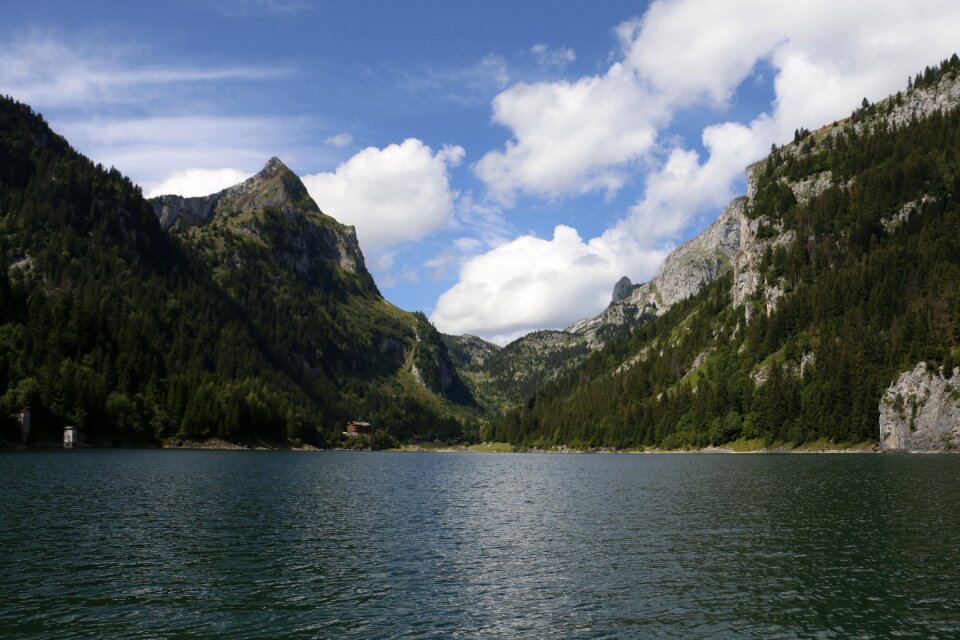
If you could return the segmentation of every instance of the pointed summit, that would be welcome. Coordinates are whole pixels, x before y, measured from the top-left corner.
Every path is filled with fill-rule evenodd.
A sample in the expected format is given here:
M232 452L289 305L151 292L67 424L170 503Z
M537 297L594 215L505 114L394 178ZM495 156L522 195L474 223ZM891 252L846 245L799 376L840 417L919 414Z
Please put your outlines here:
M300 178L277 157L271 157L259 172L244 182L224 190L214 196L218 201L217 209L229 209L235 212L259 210L269 207L279 208L288 212L299 210L319 212L319 209L310 197Z
M269 159L260 171L242 182L211 195L196 197L185 197L174 195L165 195L150 199L164 230L178 224L181 228L210 223L219 211L231 215L242 212L249 212L270 208L278 208L289 214L298 211L305 213L321 213L298 176L285 165L279 158L274 156Z
M628 276L623 276L615 285L612 294L612 302L615 303L627 298L633 290L634 286Z
M174 195L159 196L150 200L163 228L177 234L189 228L217 223L218 229L211 234L238 233L247 238L256 238L265 246L270 245L276 248L278 261L304 277L323 261L358 277L362 290L376 292L372 278L366 270L363 256L353 227L344 225L321 211L298 176L277 157L271 157L259 172L240 183L208 196L187 198Z
M269 159L261 170L258 175L265 176L272 175L284 171L289 171L289 169L278 157L274 156Z

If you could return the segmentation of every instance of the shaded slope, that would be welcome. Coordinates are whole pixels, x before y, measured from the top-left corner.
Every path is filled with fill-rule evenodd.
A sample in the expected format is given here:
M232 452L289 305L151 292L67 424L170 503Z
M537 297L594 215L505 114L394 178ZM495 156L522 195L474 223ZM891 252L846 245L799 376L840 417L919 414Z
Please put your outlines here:
M161 229L139 189L113 169L106 171L75 152L26 106L0 98L0 316L0 389L4 390L0 412L8 440L15 439L10 414L26 404L33 408L34 439L58 438L63 423L77 424L89 441L141 442L171 435L242 437L315 436L308 427L328 419L323 405L303 392L276 364L273 354L244 316L211 280Z

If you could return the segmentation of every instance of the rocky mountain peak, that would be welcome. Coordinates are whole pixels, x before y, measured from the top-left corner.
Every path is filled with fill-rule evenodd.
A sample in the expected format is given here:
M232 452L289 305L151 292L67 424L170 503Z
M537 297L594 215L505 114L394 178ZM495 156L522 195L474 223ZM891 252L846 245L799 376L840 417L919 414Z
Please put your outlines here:
M281 253L281 260L300 274L308 272L317 260L331 262L347 272L361 275L372 284L353 227L344 225L323 213L312 199L301 179L277 157L271 157L259 172L240 183L208 196L188 197L165 195L150 199L163 229L179 234L192 227L212 225L232 229L249 238L256 238L264 244L277 244L278 235L263 230L267 227L277 228L269 219L278 217L287 221L280 226L285 230L275 250Z
M271 157L258 174L237 185L228 188L216 194L217 200L216 210L236 212L248 212L272 207L281 209L288 214L298 208L319 213L319 209L310 197L300 178L294 173L277 157Z
M241 183L207 196L189 197L174 195L165 195L150 199L164 230L176 226L181 229L211 222L217 214L234 215L241 212L249 212L270 208L278 208L290 215L296 210L319 213L319 209L310 197L301 180L277 157L271 157L260 171Z
M291 171L278 157L274 156L269 159L261 170L257 175L263 178L266 178L280 173L286 171Z
M612 302L615 303L627 298L633 290L633 284L628 276L623 276L614 286L612 294Z

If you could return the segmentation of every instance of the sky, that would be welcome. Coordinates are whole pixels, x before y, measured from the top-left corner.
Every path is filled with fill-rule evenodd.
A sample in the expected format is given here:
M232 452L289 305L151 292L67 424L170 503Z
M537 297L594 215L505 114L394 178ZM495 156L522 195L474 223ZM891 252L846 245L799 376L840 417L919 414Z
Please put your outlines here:
M244 180L276 155L299 175L324 213L355 227L367 264L385 298L403 309L425 311L441 332L474 334L502 344L533 330L562 328L608 305L613 286L624 274L637 284L653 277L665 254L709 225L728 202L745 191L744 170L802 127L813 129L847 116L865 97L873 102L906 87L907 78L959 50L960 4L953 0L797 0L515 1L451 2L447 0L174 0L145 3L4 0L0 32L0 92L29 104L82 153L131 177L146 194L206 195Z

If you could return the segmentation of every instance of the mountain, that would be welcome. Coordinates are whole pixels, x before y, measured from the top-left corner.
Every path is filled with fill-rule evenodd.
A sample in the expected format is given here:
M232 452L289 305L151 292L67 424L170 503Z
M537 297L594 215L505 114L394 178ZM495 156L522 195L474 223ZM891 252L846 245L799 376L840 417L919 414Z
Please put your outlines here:
M451 363L444 341L423 315L404 312L384 301L365 266L353 229L321 213L297 177L274 158L255 177L204 199L163 196L150 203L118 170L95 165L75 151L26 105L0 97L0 299L0 442L20 442L20 431L14 416L24 406L32 408L32 442L56 442L65 424L78 425L85 442L143 444L170 438L327 443L337 441L346 420L370 421L384 442L417 434L458 435L478 429L476 402Z
M178 239L211 270L218 285L250 315L253 325L306 387L335 383L342 422L353 415L386 427L391 435L403 439L416 434L460 435L461 421L475 413L476 402L451 362L443 340L423 314L404 312L382 298L366 266L353 229L324 214L310 197L301 180L278 159L272 157L258 174L217 194L195 198L162 195L151 202L162 226Z
M618 283L612 303L602 314L569 327L595 350L585 361L546 386L492 429L495 437L526 445L698 447L737 440L790 445L813 442L872 442L884 448L951 448L960 445L960 433L948 416L960 414L959 397L950 383L960 351L960 135L960 60L955 56L917 76L904 91L872 105L865 101L850 117L812 133L798 129L794 140L747 169L748 194L733 201L705 232L671 253L649 284Z

